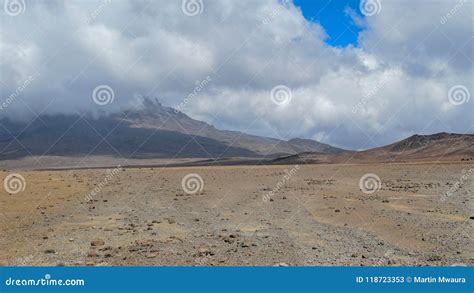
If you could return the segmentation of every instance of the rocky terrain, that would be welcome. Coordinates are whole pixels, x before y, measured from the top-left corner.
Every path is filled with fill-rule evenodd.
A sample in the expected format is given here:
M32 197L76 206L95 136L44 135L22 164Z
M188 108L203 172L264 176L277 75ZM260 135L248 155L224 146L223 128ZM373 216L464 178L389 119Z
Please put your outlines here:
M280 140L221 130L154 101L144 100L144 108L95 117L82 115L51 115L38 117L36 122L28 124L4 119L0 121L0 177L4 183L0 193L0 263L4 265L454 265L474 263L473 212L474 135L442 133L430 135L415 135L393 144L359 152L340 149L308 139ZM196 193L187 190L197 187Z
M353 266L408 265L474 265L473 165L469 162L451 163L334 164L306 165L186 167L176 168L130 168L48 171L15 170L24 178L24 190L17 193L9 193L0 188L0 264L5 265L191 265L290 265L345 265ZM374 190L367 192L361 189L360 180L366 174L376 174L381 180ZM182 184L187 174L198 174L196 193L190 194ZM13 171L2 171L0 177L5 179Z
M256 136L234 131L220 130L204 122L193 119L183 113L171 108L163 106L157 101L144 99L141 107L107 115L75 114L42 115L31 121L18 121L4 118L0 120L0 161L21 159L27 157L82 157L95 156L136 159L215 158L238 157L257 158L266 157L273 158L283 155L294 154L304 151L316 151L326 153L342 153L347 151L308 139L295 139L287 141L271 138Z
M357 163L378 162L414 162L425 161L429 162L450 161L464 161L468 162L474 160L474 134L437 133L430 135L414 135L403 140L384 146L357 152L330 153L316 152L306 152L293 155L279 157L273 160L274 163L292 164L297 163L338 163L353 162Z

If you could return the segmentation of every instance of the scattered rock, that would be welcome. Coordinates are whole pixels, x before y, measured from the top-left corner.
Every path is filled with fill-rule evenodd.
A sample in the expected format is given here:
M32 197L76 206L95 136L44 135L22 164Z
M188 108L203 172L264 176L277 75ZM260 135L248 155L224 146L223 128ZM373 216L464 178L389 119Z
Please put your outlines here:
M202 247L198 249L198 256L200 257L211 256L215 254L211 249L204 247Z
M111 246L108 246L104 247L98 250L101 251L108 251L112 250L112 247Z
M158 256L158 252L154 251L155 252L150 252L146 254L146 257L149 258L156 258L154 257Z
M101 239L96 239L98 240L95 240L91 242L91 246L98 247L96 246L101 246L105 245L105 241Z

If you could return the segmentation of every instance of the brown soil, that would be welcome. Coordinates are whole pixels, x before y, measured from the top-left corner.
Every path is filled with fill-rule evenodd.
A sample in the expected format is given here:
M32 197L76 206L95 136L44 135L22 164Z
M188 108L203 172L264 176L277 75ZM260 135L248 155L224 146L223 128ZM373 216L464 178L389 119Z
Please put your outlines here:
M10 195L0 188L0 263L4 265L272 265L284 263L290 265L437 265L474 264L473 217L474 174L462 177L463 171L473 168L472 163L430 163L399 164L301 165L296 170L294 165L270 166L238 166L124 169L117 172L103 169L56 171L0 171L1 180L11 173L20 173L26 180L26 191ZM187 195L180 186L182 178L189 173L197 173L202 177L204 184L202 193ZM359 181L365 173L376 173L382 181L381 189L372 194L365 194L360 190ZM262 200L273 190L270 201ZM101 189L94 195L90 195L94 188ZM454 187L456 182L461 182L459 189ZM450 189L454 192L448 196L444 196ZM293 169L295 174L284 176Z

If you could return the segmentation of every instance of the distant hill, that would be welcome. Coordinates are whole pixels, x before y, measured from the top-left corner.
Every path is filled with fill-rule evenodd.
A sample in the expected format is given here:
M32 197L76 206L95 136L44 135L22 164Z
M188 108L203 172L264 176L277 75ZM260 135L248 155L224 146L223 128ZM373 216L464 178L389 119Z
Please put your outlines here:
M430 135L414 135L403 140L386 146L361 152L358 155L362 157L373 157L383 159L406 160L429 159L469 159L474 157L474 134L441 133Z
M220 130L204 122L193 119L183 113L171 108L162 106L159 102L145 99L140 110L131 110L97 118L87 115L42 115L30 123L21 122L4 119L0 120L0 160L21 158L31 156L83 156L94 155L131 158L212 158L243 157L256 158L266 156L272 158L285 155L294 154L304 151L314 151L328 153L342 153L346 151L316 141L303 139L293 139L288 141L256 136L234 131Z
M426 161L470 161L474 160L474 134L437 133L432 135L414 135L403 140L384 146L358 152L348 153L349 152L337 153L305 152L298 154L280 157L272 161L275 163L338 163L380 162Z

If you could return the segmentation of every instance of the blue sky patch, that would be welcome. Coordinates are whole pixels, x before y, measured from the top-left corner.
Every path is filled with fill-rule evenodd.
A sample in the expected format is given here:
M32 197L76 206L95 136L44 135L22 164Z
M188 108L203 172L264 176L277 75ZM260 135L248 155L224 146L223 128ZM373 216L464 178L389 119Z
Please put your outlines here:
M328 35L328 39L325 41L330 45L340 47L344 47L351 44L357 47L358 43L358 34L363 29L353 21L348 12L350 10L358 16L358 17L363 18L363 16L360 12L359 7L359 0L294 0L295 5L301 8L304 17L309 21L320 23L323 27Z

